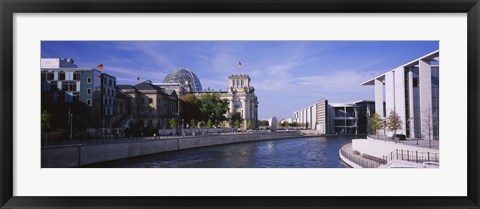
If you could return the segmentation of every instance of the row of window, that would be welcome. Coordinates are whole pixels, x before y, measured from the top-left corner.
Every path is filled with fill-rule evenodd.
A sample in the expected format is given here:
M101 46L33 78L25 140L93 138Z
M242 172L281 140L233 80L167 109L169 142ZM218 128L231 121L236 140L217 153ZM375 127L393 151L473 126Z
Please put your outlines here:
M42 71L41 74L41 79L43 80L47 80L52 81L57 80L61 81L66 80L66 72L62 71L59 71L57 75L58 77L59 78L55 79L55 72L51 71L50 72ZM112 87L116 86L116 81L112 80L113 79L108 79L106 78L108 77L104 77L104 83L105 87L107 84L107 80L108 80L108 86ZM71 80L80 81L81 79L81 73L79 72L73 72L73 78L67 80ZM90 84L92 83L92 77L87 77L87 83Z
M113 106L114 104L114 100L111 98L105 98L104 103L104 104Z
M237 87L245 87L243 86L247 83L245 82L244 84L244 80L232 80L232 86Z
M108 77L104 77L104 86L106 86L107 84L107 80L108 80L108 86L112 87L116 85L116 81L112 81L112 79L107 79L107 78Z
M106 89L104 86L103 91L104 96L105 94L109 96L115 96L115 93L113 89Z
M57 74L58 78L56 79L55 78L55 72L51 71L50 72L44 71L42 71L41 74L41 79L44 80L50 80L48 81L54 80L59 80L61 81L66 80L66 72L64 71L59 71ZM80 72L73 72L73 78L67 80L71 80L80 81L81 76Z

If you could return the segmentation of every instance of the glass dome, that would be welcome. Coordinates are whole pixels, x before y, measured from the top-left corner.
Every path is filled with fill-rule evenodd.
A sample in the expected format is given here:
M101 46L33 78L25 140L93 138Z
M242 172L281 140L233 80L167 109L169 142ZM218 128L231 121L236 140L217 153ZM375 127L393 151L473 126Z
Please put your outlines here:
M196 75L191 71L187 69L176 69L168 74L165 78L163 82L166 83L176 83L185 84L185 81L188 81L191 87L191 91L198 92L202 91L202 86L200 81Z

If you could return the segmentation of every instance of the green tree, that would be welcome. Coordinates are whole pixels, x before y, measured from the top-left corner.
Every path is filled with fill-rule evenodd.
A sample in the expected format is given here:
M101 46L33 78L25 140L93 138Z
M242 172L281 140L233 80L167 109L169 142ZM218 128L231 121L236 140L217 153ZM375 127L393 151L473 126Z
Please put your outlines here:
M290 124L289 123L288 121L285 121L284 125L287 129L288 128Z
M258 126L269 126L269 121L267 120L260 120L262 121L258 121Z
M247 125L247 129L253 129L253 124L251 120L248 120Z
M240 128L241 122L238 120L237 120L233 123L235 124L235 128Z
M175 129L176 127L176 121L173 117L171 120L170 118L169 125L169 129Z
M207 128L210 128L208 129L212 128L212 120L210 119L208 119L207 126Z
M46 110L44 110L41 115L41 124L42 132L46 133L45 134L45 146L47 146L48 138L48 132L51 127L51 123L52 117L51 113Z
M226 122L224 121L222 121L221 126L222 128L226 128Z
M199 113L200 107L200 101L195 95L191 94L187 94L180 97L181 115L182 119L185 121L189 121L196 120L196 121L200 120L200 111ZM196 127L196 125L195 125L191 127Z
M244 119L242 118L240 113L239 112L235 112L230 118L230 123L234 125L234 127L239 128L240 128L240 124L244 122L243 121Z
M400 117L395 111L391 110L388 117L387 118L386 126L387 130L395 132L394 133L395 136L396 132L396 131L402 129L402 122Z
M383 128L383 121L379 116L377 113L374 113L372 117L369 119L370 127L372 134L376 135L378 131L379 130Z
M217 125L222 121L226 120L225 114L227 113L229 109L228 107L229 103L228 100L220 98L219 94L215 93L209 93L204 95L199 99L200 103L200 115L201 121L205 122L209 120L210 119L214 125Z

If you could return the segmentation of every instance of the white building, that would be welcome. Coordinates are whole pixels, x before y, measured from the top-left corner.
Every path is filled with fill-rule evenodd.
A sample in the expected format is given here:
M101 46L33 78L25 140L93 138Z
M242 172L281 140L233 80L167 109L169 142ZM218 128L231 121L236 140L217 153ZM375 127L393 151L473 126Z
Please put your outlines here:
M244 120L241 128L247 128L248 121L252 123L253 128L258 128L258 107L259 103L258 98L255 94L255 88L251 84L251 80L248 74L233 74L228 77L228 87L226 91L215 91L211 89L205 90L202 92L196 92L195 95L200 96L209 93L218 93L221 99L225 99L229 101L229 112L227 113L227 117L235 113L239 113Z
M438 140L439 132L439 51L437 50L409 62L371 79L360 85L373 85L375 88L375 109L381 118L386 118L392 110L400 116L402 123L402 130L398 130L397 133L405 134L410 138L421 138L428 139L428 132L433 133L433 138ZM393 133L386 133L390 135Z
M294 112L293 121L297 123L300 127L307 129L316 130L323 134L367 134L369 129L368 120L375 109L373 101L369 101L363 100L344 103L330 103L325 99L321 99L314 104L300 110Z
M314 104L307 107L294 112L293 119L300 127L308 129L315 129L316 123L316 115L317 109L315 104Z

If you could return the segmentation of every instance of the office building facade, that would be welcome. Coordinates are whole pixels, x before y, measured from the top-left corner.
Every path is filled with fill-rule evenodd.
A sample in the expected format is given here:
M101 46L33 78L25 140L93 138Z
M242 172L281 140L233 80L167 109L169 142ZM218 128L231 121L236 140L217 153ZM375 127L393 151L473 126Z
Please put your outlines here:
M47 109L51 112L60 115L55 118L64 118L60 112L69 112L68 121L66 119L64 124L71 123L84 126L86 128L112 128L112 118L115 112L116 78L97 69L93 68L79 68L74 63L73 59L57 58L41 58L41 65L42 95L42 109ZM67 108L69 109L66 111L62 109Z
M375 103L372 101L363 100L346 103L330 103L325 99L321 99L314 104L300 110L294 112L293 120L299 127L312 130L317 130L321 134L348 134L352 135L359 134L368 134L369 130L368 120L375 111Z
M434 139L439 139L439 67L440 63L438 50L418 58L371 79L360 85L374 86L375 96L375 105L378 113L381 118L387 118L391 112L395 112L400 118L402 122L402 130L395 131L398 133L404 134L409 138L420 138L427 139L429 134ZM394 134L388 131L388 135Z
M142 122L144 126L150 121L156 127L160 129L168 129L169 120L174 119L176 122L177 126L180 125L179 116L179 112L178 97L175 91L171 91L167 92L150 81L146 81L135 85L118 85L118 89L125 95L126 102L130 109L126 113L132 116L133 122L136 123Z

